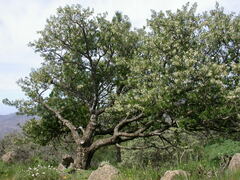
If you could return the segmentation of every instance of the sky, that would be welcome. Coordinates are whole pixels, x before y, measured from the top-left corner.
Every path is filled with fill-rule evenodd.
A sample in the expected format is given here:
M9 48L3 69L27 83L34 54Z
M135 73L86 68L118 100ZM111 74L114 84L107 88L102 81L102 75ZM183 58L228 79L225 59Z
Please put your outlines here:
M56 10L59 6L64 6L68 4L81 4L84 8L88 7L93 8L96 13L108 12L109 19L116 11L120 11L124 14L128 15L134 27L141 27L146 24L146 19L150 18L152 9L156 11L175 10L188 2L192 3L197 2L198 6L198 12L209 10L214 8L216 1L214 0L0 0L0 115L16 112L16 109L2 104L2 99L7 98L11 100L24 98L24 94L20 91L22 90L17 86L16 82L19 78L27 76L31 71L31 69L39 67L42 61L38 54L34 53L33 49L27 46L28 43L38 38L38 34L36 32L43 29L47 18L55 14ZM235 12L239 15L240 9L240 0L218 0L219 4L224 7L226 12Z

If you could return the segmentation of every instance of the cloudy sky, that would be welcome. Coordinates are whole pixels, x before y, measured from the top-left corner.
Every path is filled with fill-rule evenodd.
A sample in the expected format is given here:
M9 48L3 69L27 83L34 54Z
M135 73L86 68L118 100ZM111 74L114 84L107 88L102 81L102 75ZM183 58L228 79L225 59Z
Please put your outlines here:
M16 81L21 77L27 76L31 69L39 66L41 62L41 58L36 54L34 54L33 50L27 46L28 42L32 41L38 37L36 31L43 29L46 20L50 15L55 14L56 10L59 6L63 6L67 4L73 4L78 3L85 7L93 7L96 13L108 12L110 18L116 10L120 11L129 16L132 22L134 27L140 27L144 25L146 21L146 19L150 17L150 10L153 9L157 11L162 10L175 10L188 2L192 3L197 2L198 4L198 11L205 11L214 8L216 1L214 0L134 0L0 0L0 115L11 113L17 111L12 107L5 106L1 103L2 99L7 98L11 99L24 98L24 95L16 84ZM219 0L220 5L224 7L227 12L235 12L238 14L240 10L240 0Z

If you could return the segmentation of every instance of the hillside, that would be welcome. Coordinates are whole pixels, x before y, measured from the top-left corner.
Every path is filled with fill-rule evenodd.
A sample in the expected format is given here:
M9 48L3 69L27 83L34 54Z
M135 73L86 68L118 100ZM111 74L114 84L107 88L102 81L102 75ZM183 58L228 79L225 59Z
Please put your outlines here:
M19 125L25 124L24 123L28 120L32 118L33 117L22 115L16 115L14 112L13 114L5 115L0 115L0 139L7 134L12 133L10 132L20 131L20 129Z

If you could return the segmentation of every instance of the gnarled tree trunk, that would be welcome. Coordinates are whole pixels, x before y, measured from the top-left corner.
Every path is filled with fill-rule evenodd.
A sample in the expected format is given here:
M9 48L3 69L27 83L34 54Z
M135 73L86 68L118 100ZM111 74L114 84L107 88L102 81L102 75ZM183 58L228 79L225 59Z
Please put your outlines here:
M77 146L76 158L74 160L74 167L78 169L88 169L90 166L91 161L94 153L95 151L89 149L91 148L87 147L83 147L79 146L78 148Z

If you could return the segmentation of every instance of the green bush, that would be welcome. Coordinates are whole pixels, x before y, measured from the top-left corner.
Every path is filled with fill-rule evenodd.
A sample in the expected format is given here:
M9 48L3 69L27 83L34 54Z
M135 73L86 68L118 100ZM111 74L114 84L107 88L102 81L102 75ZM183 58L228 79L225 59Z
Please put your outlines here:
M0 178L1 180L6 179L12 178L14 176L16 172L22 169L27 168L23 165L17 164L7 164L1 161L0 162Z
M107 161L114 165L117 163L116 160L116 150L115 146L107 146L109 147L104 147L100 149L95 153L91 162L91 168L96 169L102 161Z
M148 166L156 167L162 167L163 163L165 166L167 162L172 164L173 157L172 159L173 155L174 148L170 147L167 151L160 148L150 147L152 148L141 149L137 149L137 148L132 150L130 149L121 149L122 161L121 165L124 166L130 167L134 167L136 166L140 168L144 168ZM156 147L163 147L162 143L161 143L157 137L151 137L153 138L147 140L145 139L138 139L125 143L120 144L125 147L144 147L156 145ZM171 151L171 155L169 154ZM175 157L174 160L175 162Z
M228 163L229 159L236 153L239 153L240 151L240 142L231 140L229 139L220 139L213 143L208 145L204 148L206 158L211 162L218 166L220 165L220 166L225 164Z
M29 167L28 169L19 171L20 172L16 172L15 179L16 180L59 180L60 176L59 172L54 168L51 166L43 166L39 165L36 167L32 167L34 168Z
M5 162L4 164L1 160L0 163L0 177L1 179L7 177L9 177L13 172L11 167L5 165Z

